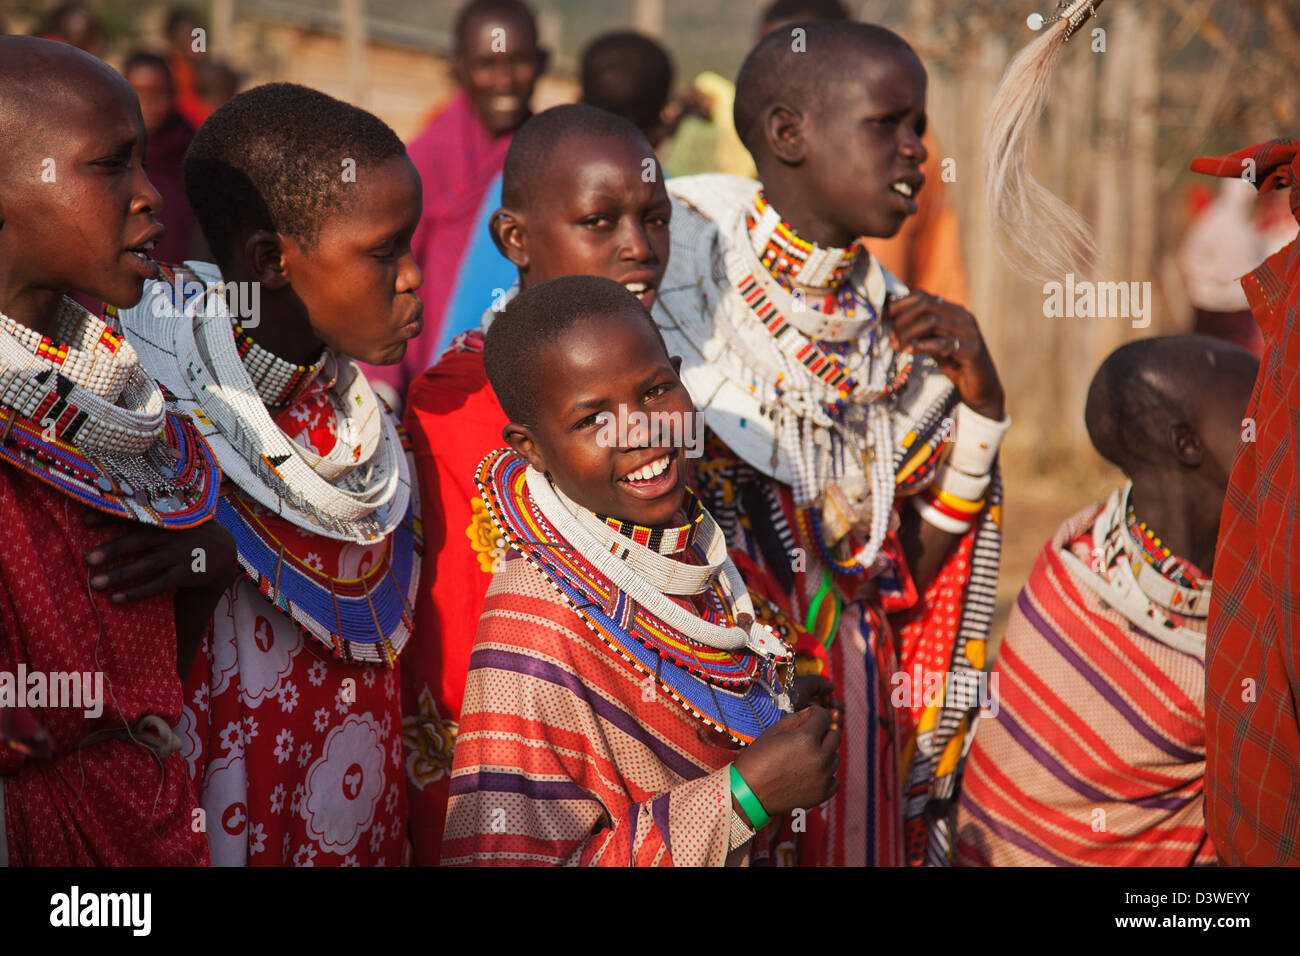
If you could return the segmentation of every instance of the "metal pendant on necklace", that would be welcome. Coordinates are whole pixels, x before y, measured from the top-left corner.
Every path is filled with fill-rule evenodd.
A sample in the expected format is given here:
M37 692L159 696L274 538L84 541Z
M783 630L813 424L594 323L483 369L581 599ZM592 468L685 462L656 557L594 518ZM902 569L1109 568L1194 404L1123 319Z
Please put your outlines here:
M870 504L871 495L869 483L862 477L847 474L828 486L823 496L821 507L823 542L828 548L834 548L852 532L861 534L871 515Z

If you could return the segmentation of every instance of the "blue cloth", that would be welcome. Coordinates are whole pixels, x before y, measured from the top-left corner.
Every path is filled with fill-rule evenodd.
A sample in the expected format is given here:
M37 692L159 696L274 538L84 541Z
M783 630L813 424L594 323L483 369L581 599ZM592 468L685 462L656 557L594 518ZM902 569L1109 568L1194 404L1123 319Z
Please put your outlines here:
M436 360L457 335L479 327L483 313L502 295L516 283L518 276L517 268L499 252L489 232L489 223L494 212L501 206L502 176L498 173L485 194L475 220L468 248L457 273L434 354ZM435 277L425 276L424 281L435 281Z

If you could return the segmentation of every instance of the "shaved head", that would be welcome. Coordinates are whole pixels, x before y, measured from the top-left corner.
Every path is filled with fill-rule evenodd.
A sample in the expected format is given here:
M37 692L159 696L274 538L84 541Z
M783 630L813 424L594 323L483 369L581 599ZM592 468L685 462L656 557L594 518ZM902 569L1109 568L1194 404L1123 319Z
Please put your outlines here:
M0 152L0 188L15 178L11 174L17 164L29 161L31 157L53 155L52 142L63 137L66 130L69 104L84 104L88 98L100 98L109 88L134 101L135 94L122 75L101 60L69 44L27 36L0 36L0 141L6 145Z
M1180 429L1192 428L1210 445L1217 434L1224 437L1215 457L1231 460L1234 442L1229 438L1238 434L1260 362L1247 350L1221 339L1200 335L1177 335L1138 340L1119 347L1105 359L1091 383L1084 414L1089 435L1098 452L1131 477L1138 468L1171 465L1177 461L1176 436Z
M504 206L519 209L527 209L541 197L536 187L547 175L556 172L553 159L566 141L593 140L623 141L640 150L643 157L655 157L653 149L640 129L627 119L601 108L583 103L556 106L533 116L523 124L513 138L505 159L502 176L502 198ZM564 174L571 175L572 169L565 169Z
M162 235L154 214L163 202L142 168L147 135L137 95L123 76L101 61L71 45L29 37L0 37L0 194L0 311L34 329L51 320L60 296L69 290L125 308L139 301L144 281L157 273L147 254Z
M860 71L864 58L900 57L912 62L923 71L919 59L905 40L884 27L855 21L808 21L789 24L765 35L747 56L737 77L734 111L735 128L743 143L758 163L763 149L763 127L766 116L773 107L781 105L802 113L810 112L829 102L827 91L838 82Z

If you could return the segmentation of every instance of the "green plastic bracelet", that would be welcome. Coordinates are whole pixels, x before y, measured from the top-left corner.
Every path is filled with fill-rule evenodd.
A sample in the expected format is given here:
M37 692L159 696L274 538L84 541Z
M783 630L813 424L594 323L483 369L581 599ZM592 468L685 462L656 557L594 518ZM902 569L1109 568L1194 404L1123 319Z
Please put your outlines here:
M730 770L731 792L740 804L754 829L758 830L770 821L770 817L760 802L734 764L731 764Z
M823 646L828 650L834 641L837 634L841 611L841 602L839 596L835 591L832 574L828 567L823 567L823 575L821 584L809 607L805 623L805 631L815 636L816 632L816 623L823 601L828 599L832 601L833 614L829 632L823 640Z

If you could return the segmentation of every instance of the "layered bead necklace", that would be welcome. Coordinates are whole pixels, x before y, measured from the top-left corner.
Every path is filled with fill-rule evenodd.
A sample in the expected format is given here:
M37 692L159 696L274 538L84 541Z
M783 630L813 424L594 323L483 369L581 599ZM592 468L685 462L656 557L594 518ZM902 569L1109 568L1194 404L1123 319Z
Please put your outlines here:
M305 393L326 363L327 351L323 349L315 362L310 365L299 365L280 358L256 343L233 316L231 320L239 356L257 392L267 406L277 408L291 405Z
M124 330L143 351L154 373L178 396L178 402L203 423L229 478L268 510L305 529L331 538L369 544L391 533L404 517L411 497L410 476L398 433L360 370L348 357L326 353L320 366L300 367L278 360L281 374L262 379L265 394L249 373L244 357L252 353L252 345L240 356L240 338L224 297L224 283L215 267L201 264L193 274L201 281L177 282L170 270L164 270L164 281L148 286L143 304L123 314ZM334 447L323 455L292 441L272 419L267 402L329 379L328 400L345 415ZM165 308L155 308L150 295L170 297Z
M16 322L7 316L0 315L0 327L39 359L47 361L68 379L83 388L101 395L118 395L132 374L135 350L120 352L124 341L114 330L88 313L78 314L78 310L68 308L66 299L61 305L55 324L57 341Z
M740 273L735 285L747 307L771 337L785 366L774 387L778 438L794 468L793 489L796 505L804 514L800 524L824 547L816 511L820 507L823 482L818 462L847 455L862 463L870 485L871 513L869 538L848 562L830 558L839 573L864 573L872 566L886 535L895 491L891 421L886 399L897 394L908 381L914 362L912 354L892 355L888 363L876 359L882 333L875 310L856 290L851 277L867 251L857 241L847 249L823 249L798 237L759 191L744 220L750 244L764 269ZM854 317L859 301L870 310L866 356L854 354L860 340L820 341L802 331L796 322L777 305L777 296L796 296L795 280L801 285L828 289L822 300L823 311ZM811 402L813 395L805 386L792 395L792 386L803 373L834 396ZM865 408L865 421L853 426L845 418L848 404ZM866 368L854 373L847 363L865 358ZM866 435L855 434L860 426Z
M43 335L0 314L0 414L3 418L3 456L92 507L147 523L184 528L207 518L215 505L215 468L208 450L186 425L168 420L163 392L144 370L133 347L103 321L65 297L54 320L54 336Z
M1198 576L1194 576L1189 563L1171 553L1169 548L1164 546L1161 540L1146 523L1138 519L1130 501L1127 510L1127 524L1129 533L1133 541L1139 546L1141 555L1145 561L1163 576L1181 587L1190 591L1199 591L1205 585L1205 578Z
M865 250L860 240L855 240L848 248L822 247L801 238L767 201L761 189L755 197L752 208L746 212L746 221L752 243L761 263L784 288L793 294L799 294L796 285L822 293L820 311L829 315L838 311L848 317L855 316L858 300L851 283L846 282Z
M791 707L778 669L792 670L792 651L772 629L758 621L750 595L729 556L722 531L697 501L691 501L691 551L698 565L667 556L629 538L598 515L576 504L512 450L492 451L479 466L475 479L490 517L503 537L546 577L592 632L692 713L747 745ZM668 597L702 599L708 610L703 615Z
M1113 592L1106 599L1145 631L1183 650L1204 651L1206 621L1212 592L1212 583L1194 572L1188 563L1171 554L1152 531L1137 519L1130 504L1132 482L1113 494L1096 519L1092 535L1093 559L1091 566L1081 562ZM1067 557L1081 560L1067 550Z
M693 493L688 491L687 521L684 525L667 528L653 528L602 515L596 515L604 524L632 542L667 557L674 557L681 554L694 544L705 515L703 505Z

